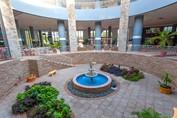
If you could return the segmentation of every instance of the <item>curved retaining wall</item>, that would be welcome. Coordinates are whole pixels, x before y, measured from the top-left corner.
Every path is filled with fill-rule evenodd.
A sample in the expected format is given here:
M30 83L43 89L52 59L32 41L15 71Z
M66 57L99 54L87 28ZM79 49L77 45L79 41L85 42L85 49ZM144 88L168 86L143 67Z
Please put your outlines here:
M167 72L172 76L177 78L177 61L170 60L165 58L148 56L144 55L133 54L129 53L108 52L107 52L77 52L79 53L75 53L61 54L72 58L73 58L73 64L85 64L89 63L90 60L101 64L105 63L110 64L115 64L123 66L131 67L132 66L137 68L141 70L152 74L160 77L162 72ZM56 56L52 58L57 58L57 56Z
M14 60L10 60L8 61L0 62L0 98L4 96L4 95L8 93L8 91L12 88L17 84L21 82L19 81L25 80L26 77L30 75L29 64L27 60L26 61Z

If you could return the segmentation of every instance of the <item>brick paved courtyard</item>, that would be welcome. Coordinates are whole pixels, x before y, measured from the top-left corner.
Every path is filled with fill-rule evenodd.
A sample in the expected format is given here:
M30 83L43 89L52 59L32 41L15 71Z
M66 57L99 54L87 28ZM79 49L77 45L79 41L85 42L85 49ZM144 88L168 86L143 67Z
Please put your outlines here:
M62 96L71 107L75 115L75 118L133 118L133 116L129 114L133 111L137 110L141 110L142 108L149 107L155 108L156 111L160 112L165 115L172 116L173 112L173 107L177 107L177 93L176 89L172 95L165 95L160 93L159 94L157 81L159 78L150 74L146 73L144 73L145 75L145 79L143 79L137 82L130 82L125 80L120 77L116 77L112 75L108 74L106 75L109 75L120 83L120 90L114 94L108 97L89 100L91 99L80 99L72 96L68 94L68 93L65 89L65 85L67 81L77 74L87 71L89 66L88 64L80 64L82 65L77 65L74 67L57 71L57 75L53 76L54 77L49 77L46 75L39 78L38 77L36 82L30 83L30 84L31 85L38 82L44 81L48 81L52 82L52 85L57 88L60 92L59 98ZM25 114L21 115L12 115L11 112L11 107L15 102L15 98L18 93L24 91L25 84L26 85L30 85L26 82L22 82L17 85L19 86L14 87L11 91L5 98L0 100L0 118L25 118ZM95 67L98 72L101 65L96 65Z

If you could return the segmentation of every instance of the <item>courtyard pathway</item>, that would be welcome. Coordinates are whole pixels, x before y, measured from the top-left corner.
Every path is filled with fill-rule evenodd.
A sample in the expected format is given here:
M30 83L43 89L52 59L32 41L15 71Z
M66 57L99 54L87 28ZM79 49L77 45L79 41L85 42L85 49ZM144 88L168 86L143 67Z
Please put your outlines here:
M85 99L79 98L72 96L65 90L65 86L66 82L74 76L80 73L87 72L88 70L89 65L87 64L79 64L81 65L76 65L75 67L59 70L55 76L51 77L49 77L46 75L39 78L34 82L32 83L21 82L18 86L14 87L13 89L4 99L0 100L0 118L25 118L25 115L13 115L11 112L11 107L15 102L16 95L20 92L23 92L26 85L32 85L32 84L44 81L48 81L52 82L52 86L56 87L60 92L59 98L61 97L65 99L67 103L71 106L71 108L75 115L75 118L133 118L133 116L129 114L133 111L140 110L143 108L150 107L155 108L156 111L160 112L165 115L172 116L173 112L173 107L177 107L177 93L176 89L172 95L166 95L159 93L158 89L159 85L158 86L157 80L159 80L159 78L150 74L146 73L143 74L145 74L145 78L137 82L130 82L125 80L120 77L116 77L112 75L105 73L108 75L119 82L120 84L120 89L114 94L108 97L101 98L95 99ZM102 66L98 64L98 65L95 66L96 70L99 71L99 67Z

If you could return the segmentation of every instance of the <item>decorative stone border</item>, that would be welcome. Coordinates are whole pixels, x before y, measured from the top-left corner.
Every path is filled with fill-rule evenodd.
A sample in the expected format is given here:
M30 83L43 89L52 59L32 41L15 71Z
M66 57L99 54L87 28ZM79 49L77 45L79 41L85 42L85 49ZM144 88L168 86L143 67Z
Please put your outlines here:
M121 86L119 82L115 79L111 79L114 80L117 84L118 85L116 90L114 92L102 97L92 98L86 98L77 96L73 94L69 91L67 87L68 83L72 80L72 78L68 80L65 84L64 88L65 90L69 95L78 99L85 100L98 100L107 98L113 95L118 92Z

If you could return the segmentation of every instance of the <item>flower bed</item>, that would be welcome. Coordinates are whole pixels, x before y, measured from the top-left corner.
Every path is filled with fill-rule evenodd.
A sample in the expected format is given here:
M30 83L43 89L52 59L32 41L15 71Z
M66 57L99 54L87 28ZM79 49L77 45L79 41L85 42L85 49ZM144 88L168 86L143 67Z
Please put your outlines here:
M52 87L50 82L42 82L40 83L34 84L32 87L28 86L25 87L25 92L21 93L18 94L16 98L17 102L12 106L12 112L15 114L27 112L28 110L33 109L32 112L31 116L29 117L38 118L70 118L72 113L72 112L68 104L66 104L64 99L62 98L59 100L57 100L57 96L59 95L59 91L53 87Z
M112 64L106 65L108 64L103 64L100 69L101 70L108 73L113 74L116 76L121 76L125 79L131 81L137 81L143 78L144 78L144 76L143 72L139 72L141 71L133 67L131 67L128 69L123 68L123 69L120 68L120 64L119 66L116 66Z
M116 76L121 76L121 75L122 69L121 71L120 66L116 67L118 66L115 66L112 64L107 65L106 63L102 65L100 69L101 70L108 73L113 74Z
M141 72L137 69L133 67L130 67L130 69L123 69L121 74L124 79L131 81L137 81L143 78L144 78L144 76L143 72Z

